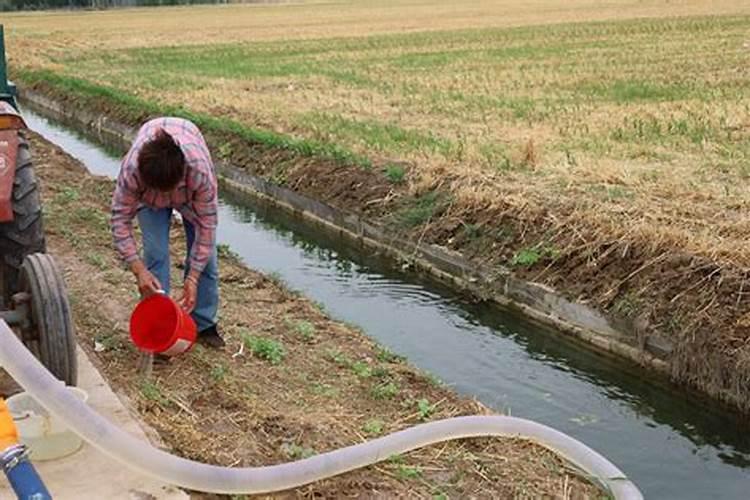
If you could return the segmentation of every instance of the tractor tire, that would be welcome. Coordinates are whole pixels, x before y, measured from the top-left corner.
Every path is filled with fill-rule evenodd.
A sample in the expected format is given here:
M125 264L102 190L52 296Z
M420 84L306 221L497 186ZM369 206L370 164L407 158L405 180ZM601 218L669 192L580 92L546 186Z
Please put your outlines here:
M75 335L68 298L67 290L60 270L50 255L38 253L26 257L21 270L19 282L19 291L29 300L29 322L21 332L21 338L26 346L55 377L69 385L77 385L77 364Z
M12 297L19 289L19 277L24 258L29 254L46 251L46 245L42 222L42 210L38 185L34 172L28 143L23 133L19 131L19 142L15 175L12 193L12 206L14 218L11 222L0 223L0 292L3 306L8 306Z

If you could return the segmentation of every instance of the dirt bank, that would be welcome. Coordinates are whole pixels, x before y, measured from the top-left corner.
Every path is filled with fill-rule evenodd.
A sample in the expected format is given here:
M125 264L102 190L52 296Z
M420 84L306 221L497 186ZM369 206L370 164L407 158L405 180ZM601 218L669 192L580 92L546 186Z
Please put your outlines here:
M221 257L222 323L229 344L224 352L199 349L164 366L157 367L152 380L144 380L135 373L137 354L128 341L126 328L129 312L137 300L131 276L120 267L112 250L107 220L113 182L87 174L81 165L57 148L32 135L32 146L43 193L49 249L63 266L69 288L79 340L115 389L130 400L140 416L157 430L165 443L182 456L215 464L241 466L277 463L344 446L435 418L487 412L479 403L461 398L381 348L356 329L332 321L313 303L284 289L280 284L243 266L224 250ZM372 467L281 495L287 497L336 497L351 496L399 497L430 496L505 498L511 497L594 498L601 493L544 449L526 441L475 439L423 449ZM182 244L176 244L175 263L179 260Z

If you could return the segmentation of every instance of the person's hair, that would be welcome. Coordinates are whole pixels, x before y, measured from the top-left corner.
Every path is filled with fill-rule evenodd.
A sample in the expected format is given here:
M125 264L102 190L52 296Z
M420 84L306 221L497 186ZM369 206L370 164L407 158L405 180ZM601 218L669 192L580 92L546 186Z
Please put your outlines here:
M185 174L185 157L180 147L168 133L161 129L155 133L154 137L143 144L138 154L138 169L141 179L146 187L164 192L174 189Z

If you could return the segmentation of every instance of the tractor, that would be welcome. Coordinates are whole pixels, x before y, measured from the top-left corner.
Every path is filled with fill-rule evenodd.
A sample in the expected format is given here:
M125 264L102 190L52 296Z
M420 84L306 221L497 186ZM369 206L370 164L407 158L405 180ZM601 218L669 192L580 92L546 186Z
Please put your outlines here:
M53 259L46 251L39 186L35 177L29 145L25 131L27 127L16 102L16 88L7 78L3 25L0 25L0 318L13 328L25 345L53 375L68 385L75 385L77 381L77 369L75 337L66 287L61 272Z

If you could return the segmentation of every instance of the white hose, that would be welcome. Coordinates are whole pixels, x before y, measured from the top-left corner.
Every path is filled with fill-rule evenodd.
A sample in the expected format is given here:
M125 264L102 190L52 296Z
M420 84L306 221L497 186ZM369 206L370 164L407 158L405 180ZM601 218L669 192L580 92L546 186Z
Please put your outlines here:
M501 436L527 438L559 454L611 491L616 499L643 499L640 491L623 473L601 455L574 439L549 427L527 420L503 416L473 416L453 418L420 425L374 440L294 462L264 467L232 468L209 465L177 457L141 441L110 423L65 389L24 346L4 321L0 321L0 365L32 396L49 411L57 416L71 429L102 452L145 474L184 488L199 491L228 494L256 494L290 489L375 463L397 454L446 440L485 436Z

